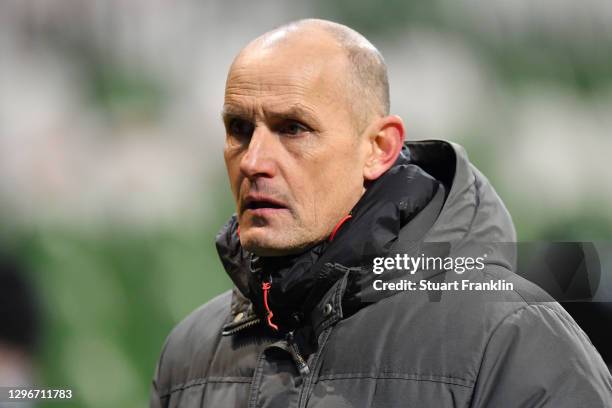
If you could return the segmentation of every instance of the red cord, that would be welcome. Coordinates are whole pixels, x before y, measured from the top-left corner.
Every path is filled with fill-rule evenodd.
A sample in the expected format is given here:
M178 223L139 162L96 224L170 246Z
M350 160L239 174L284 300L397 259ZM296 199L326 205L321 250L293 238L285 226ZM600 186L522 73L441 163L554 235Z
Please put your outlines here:
M268 292L271 287L271 283L267 282L263 282L262 287L264 295L264 305L266 309L267 313L267 322L270 327L278 331L278 326L271 321L272 317L273 317L273 313L269 307L268 302Z
M278 331L278 326L272 322L273 313L268 304L268 297L271 286L271 282L263 282L262 286L264 297L264 305L267 312L267 322L270 327ZM348 214L339 221L334 228L329 238L330 243L332 241L342 225L348 220L352 218L352 214ZM237 229L237 234L239 237L239 226Z
M342 225L348 220L352 218L352 214L348 214L339 221L333 229L331 235L330 233L329 242L333 241L334 238L337 233Z

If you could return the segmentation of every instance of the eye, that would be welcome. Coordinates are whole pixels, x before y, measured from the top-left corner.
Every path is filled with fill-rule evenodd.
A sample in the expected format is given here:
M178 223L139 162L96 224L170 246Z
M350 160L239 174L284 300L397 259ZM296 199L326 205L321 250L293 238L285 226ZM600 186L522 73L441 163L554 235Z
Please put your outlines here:
M228 134L234 137L243 139L244 138L250 138L254 130L254 125L249 121L242 119L231 119L227 126L227 130Z
M300 122L291 120L286 122L279 126L278 130L280 133L292 136L297 136L305 132L309 132L310 128Z

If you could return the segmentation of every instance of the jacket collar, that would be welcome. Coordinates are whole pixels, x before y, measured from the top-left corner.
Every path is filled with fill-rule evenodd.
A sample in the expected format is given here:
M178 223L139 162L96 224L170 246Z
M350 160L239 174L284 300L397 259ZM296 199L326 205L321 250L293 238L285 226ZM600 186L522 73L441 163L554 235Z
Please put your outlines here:
M275 270L274 265L265 272L275 277L269 297L274 315L282 325L291 326L294 317L298 320L293 322L299 326L305 317L317 332L365 305L361 300L361 289L368 279L372 277L371 268L373 256L384 256L394 247L402 230L437 196L438 212L444 199L444 186L410 161L409 148L407 144L393 167L371 185L352 211L352 218L339 231L331 243L324 243L292 259L279 261L267 260L268 265L280 264L285 266ZM258 318L260 322L266 317L261 286L262 276L259 268L262 262L241 248L238 237L236 216L233 216L217 236L217 248L224 267L236 286L231 320L224 330L224 334L229 334ZM439 214L433 211L421 233L426 232Z

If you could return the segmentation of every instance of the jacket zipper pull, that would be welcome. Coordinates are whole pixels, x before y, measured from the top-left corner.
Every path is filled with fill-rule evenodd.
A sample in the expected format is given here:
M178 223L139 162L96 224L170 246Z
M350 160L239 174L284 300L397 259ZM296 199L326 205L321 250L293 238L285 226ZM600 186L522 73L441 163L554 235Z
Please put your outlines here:
M287 335L287 340L289 348L290 353L296 364L297 368L299 372L302 376L306 376L311 372L306 362L300 353L297 345L293 339L293 332L289 332Z
M264 298L264 305L267 312L267 322L270 327L276 331L278 331L278 326L271 321L273 314L268 304L268 301L269 291L271 287L271 282L263 282L262 285L263 292Z

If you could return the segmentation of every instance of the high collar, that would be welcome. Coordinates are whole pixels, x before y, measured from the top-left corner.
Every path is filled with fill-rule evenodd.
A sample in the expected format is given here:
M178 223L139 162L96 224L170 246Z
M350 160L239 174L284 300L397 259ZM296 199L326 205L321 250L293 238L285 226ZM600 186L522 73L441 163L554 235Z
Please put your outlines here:
M372 258L387 255L398 239L399 234L436 196L439 205L434 206L439 210L444 200L444 188L442 184L410 161L409 151L407 145L393 167L370 186L351 212L352 218L343 225L332 242L324 241L303 253L289 257L273 258L259 258L241 248L237 230L237 219L234 215L217 236L217 248L224 267L241 294L251 302L254 313L264 322L267 315L261 283L272 281L267 298L268 308L274 312L274 320L281 330L291 330L304 324L319 326L336 315L351 313L365 304L359 300L364 282L372 276L371 272ZM427 221L423 233L432 225L438 215L435 211Z

